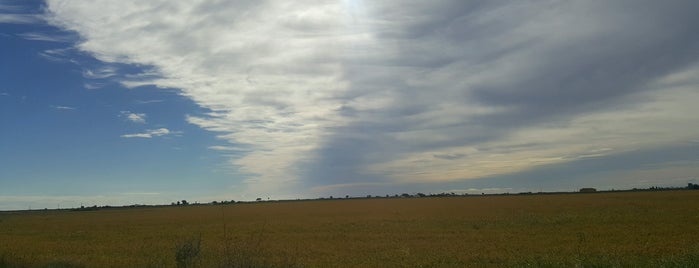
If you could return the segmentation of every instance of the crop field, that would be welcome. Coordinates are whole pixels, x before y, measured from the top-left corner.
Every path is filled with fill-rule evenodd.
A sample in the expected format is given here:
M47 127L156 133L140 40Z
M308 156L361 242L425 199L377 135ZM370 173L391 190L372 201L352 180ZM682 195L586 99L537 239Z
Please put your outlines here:
M88 211L32 211L0 213L0 267L526 267L557 266L606 267L699 267L699 191L664 191L660 192L625 192L578 194L516 195L415 198L392 198L271 202L131 208L117 208Z

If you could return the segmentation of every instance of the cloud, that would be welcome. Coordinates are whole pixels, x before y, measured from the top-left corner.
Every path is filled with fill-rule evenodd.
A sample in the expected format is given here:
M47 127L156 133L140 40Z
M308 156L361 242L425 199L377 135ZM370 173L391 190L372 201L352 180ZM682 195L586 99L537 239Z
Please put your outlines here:
M246 152L244 151L249 151L249 149L241 148L243 147L225 146L209 146L208 148L212 150L221 151L241 151Z
M123 138L150 138L163 136L168 135L174 133L172 132L166 128L158 128L160 129L148 130L144 133L126 134L120 136Z
M84 83L83 85L85 89L92 90L101 88L105 85L102 83Z
M143 113L135 113L128 111L121 111L120 113L120 117L122 117L128 120L129 121L136 123L145 124L147 115Z
M52 0L48 1L46 19L54 25L79 33L82 39L77 48L108 64L132 64L146 68L144 74L117 78L126 87L153 85L162 88L173 88L210 112L185 118L190 123L215 133L232 148L244 147L250 150L232 156L230 163L244 176L248 191L279 193L309 189L349 189L353 186L444 183L520 173L541 167L612 156L642 149L667 147L699 138L697 78L699 67L699 33L694 28L699 22L693 11L699 8L698 2L616 1L523 2L406 1L400 4L390 1L318 1L302 2L246 1L237 3L190 1L185 4L166 1L96 1L88 3Z
M76 63L75 60L71 59L70 54L74 49L70 48L58 48L56 49L48 49L41 52L39 52L39 55L44 58L51 61L62 62L71 62Z
M163 100L159 100L155 99L156 100L140 100L134 101L138 104L147 104L158 103L163 102Z
M117 75L118 73L118 69L112 66L103 66L103 67L96 69L93 70L89 69L85 69L83 72L83 77L87 78L88 79L102 79L112 77Z
M57 110L75 110L78 108L66 106L52 105L50 107Z
M41 17L37 16L38 15L24 14L1 14L0 12L0 23L15 24L33 24L41 22Z
M31 11L25 7L20 5L13 5L2 3L0 3L0 23L17 24L33 24L43 22L43 16L36 14L31 14Z
M75 40L74 39L68 36L62 36L50 35L42 33L36 32L28 32L26 33L18 34L19 37L29 40L36 41L58 42L69 42L73 40Z

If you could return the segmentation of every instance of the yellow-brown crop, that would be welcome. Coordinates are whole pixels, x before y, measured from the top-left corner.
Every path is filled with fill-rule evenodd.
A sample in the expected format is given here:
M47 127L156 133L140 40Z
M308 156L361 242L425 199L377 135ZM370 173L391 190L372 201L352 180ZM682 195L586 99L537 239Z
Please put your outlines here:
M200 267L232 266L231 257L242 252L264 264L283 266L291 264L304 267L422 267L507 266L685 266L699 261L699 191L666 191L580 194L478 196L438 198L407 198L272 202L237 204L107 209L92 211L41 211L0 213L0 266L40 266L53 263L90 267L176 267L176 249L183 241L200 240L200 253L193 265Z

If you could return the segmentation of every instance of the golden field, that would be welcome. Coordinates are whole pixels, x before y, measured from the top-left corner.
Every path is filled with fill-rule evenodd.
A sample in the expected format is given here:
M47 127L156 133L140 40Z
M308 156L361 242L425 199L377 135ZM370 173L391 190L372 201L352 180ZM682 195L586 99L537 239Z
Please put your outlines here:
M199 250L187 267L291 266L302 267L497 267L548 266L699 267L699 191L663 191L659 192L626 192L579 194L514 195L427 198L393 198L241 203L222 205L201 205L104 209L92 211L32 211L0 213L0 267L177 267L177 254L187 242L198 241Z

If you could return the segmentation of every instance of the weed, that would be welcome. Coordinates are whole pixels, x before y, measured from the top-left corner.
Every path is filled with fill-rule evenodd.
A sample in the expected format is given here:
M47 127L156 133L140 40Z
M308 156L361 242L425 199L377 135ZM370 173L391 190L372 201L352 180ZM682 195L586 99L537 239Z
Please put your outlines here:
M178 268L187 268L196 267L199 262L200 253L201 249L201 235L197 238L191 238L184 241L180 243L176 246L175 258L176 262Z
M9 263L6 259L5 255L0 255L0 268L5 268L10 267Z

